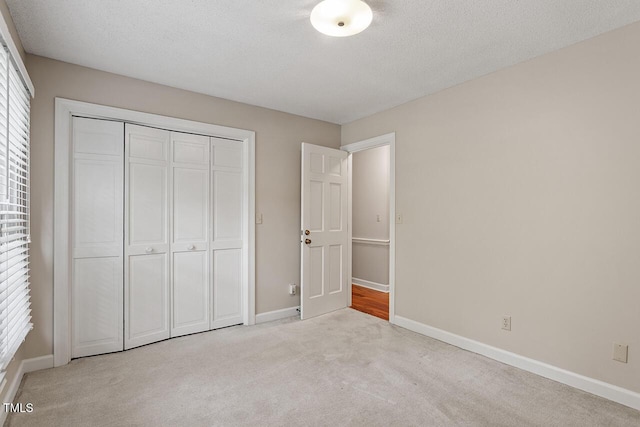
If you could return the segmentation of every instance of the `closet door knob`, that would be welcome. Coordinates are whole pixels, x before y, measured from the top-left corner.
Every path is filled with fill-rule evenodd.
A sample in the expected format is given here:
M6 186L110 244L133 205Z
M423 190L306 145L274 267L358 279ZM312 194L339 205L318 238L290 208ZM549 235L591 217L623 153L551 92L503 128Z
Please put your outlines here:
M145 250L146 253L151 253L153 252L153 248L151 247L147 247Z
M194 245L190 245L186 248L189 250L194 250L195 248L195 246Z

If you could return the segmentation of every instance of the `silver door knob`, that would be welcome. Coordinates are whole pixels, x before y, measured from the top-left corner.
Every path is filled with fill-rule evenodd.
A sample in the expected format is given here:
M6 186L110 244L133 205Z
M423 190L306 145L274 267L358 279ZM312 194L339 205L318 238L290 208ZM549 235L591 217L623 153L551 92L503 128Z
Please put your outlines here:
M153 248L151 247L147 247L145 250L146 253L151 253L153 252Z
M194 250L195 248L195 246L194 245L190 245L186 248L189 250Z

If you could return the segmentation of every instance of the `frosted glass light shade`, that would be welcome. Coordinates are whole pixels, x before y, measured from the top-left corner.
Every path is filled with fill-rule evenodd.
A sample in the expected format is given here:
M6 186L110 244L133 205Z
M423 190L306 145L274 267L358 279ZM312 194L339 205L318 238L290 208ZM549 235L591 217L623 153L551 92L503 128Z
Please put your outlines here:
M311 13L310 20L315 29L324 34L336 37L344 37L354 35L359 33L366 29L370 24L373 16L371 8L362 0L324 0L315 6Z

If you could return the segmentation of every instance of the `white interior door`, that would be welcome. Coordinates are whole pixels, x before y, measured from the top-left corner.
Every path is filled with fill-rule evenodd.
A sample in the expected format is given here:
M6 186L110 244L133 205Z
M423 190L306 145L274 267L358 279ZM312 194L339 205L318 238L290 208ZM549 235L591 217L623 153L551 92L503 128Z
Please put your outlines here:
M301 318L305 319L327 313L347 306L348 294L348 234L347 153L339 150L303 143L302 148L301 215L302 232L301 237Z
M243 296L242 289L243 272L247 271L247 266L243 264L244 231L243 219L243 146L239 142L211 137L211 253L212 313L211 328L214 329L243 323Z
M171 199L169 158L170 152L170 132L152 128L125 124L125 263L124 267L125 271L125 334L124 345L125 349L131 348L168 338L170 334L170 303L169 282L170 276L169 249L169 200Z
M123 350L123 243L122 238L123 216L123 127L123 123L74 117L72 124L73 134L72 199L71 237L72 245L71 315L71 357L80 357Z
M172 284L172 308L171 337L204 331L210 329L210 298L208 240L209 218L209 148L210 144L209 137L182 133L171 132L172 154L172 214L171 269L173 277Z

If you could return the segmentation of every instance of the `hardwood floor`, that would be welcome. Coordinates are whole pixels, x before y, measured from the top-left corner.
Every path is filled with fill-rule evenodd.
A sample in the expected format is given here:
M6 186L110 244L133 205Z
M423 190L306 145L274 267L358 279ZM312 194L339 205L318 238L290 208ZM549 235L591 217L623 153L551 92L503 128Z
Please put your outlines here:
M389 320L389 294L379 291L374 290L353 284L352 287L352 304L351 308L380 318L385 320Z

